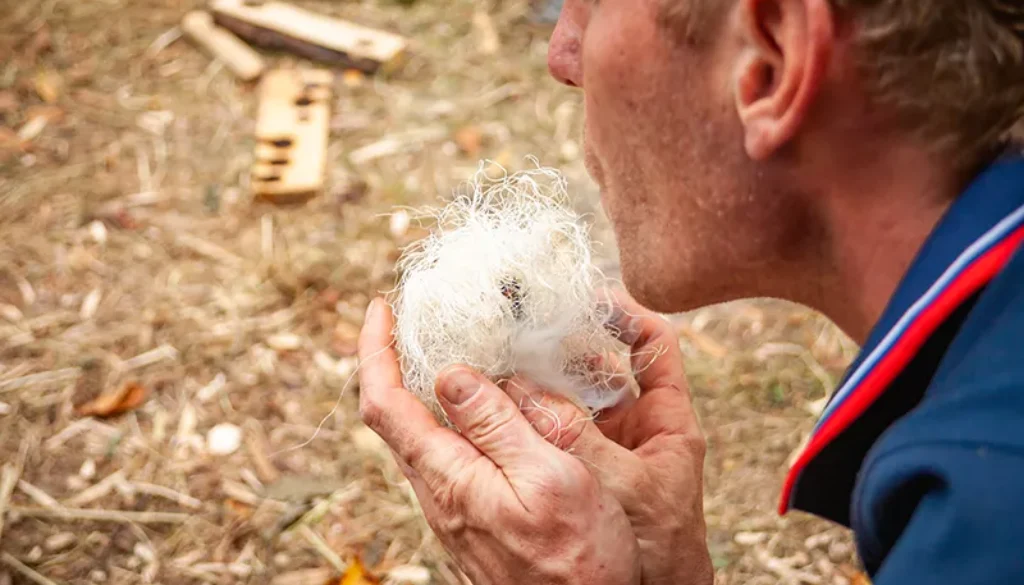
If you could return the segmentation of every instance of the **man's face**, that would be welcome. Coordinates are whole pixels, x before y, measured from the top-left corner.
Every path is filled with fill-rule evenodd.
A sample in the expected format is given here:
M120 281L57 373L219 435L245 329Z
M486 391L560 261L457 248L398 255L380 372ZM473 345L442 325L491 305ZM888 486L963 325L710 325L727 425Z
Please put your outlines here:
M792 215L781 213L787 203L758 181L760 172L745 155L742 130L734 105L729 63L736 57L735 43L729 36L728 16L711 23L722 31L705 31L706 44L692 45L674 35L659 19L662 2L687 0L567 0L549 48L549 68L556 79L583 89L585 106L585 150L588 170L602 190L602 203L615 229L625 285L640 302L655 310L673 312L760 293L769 260L787 241Z

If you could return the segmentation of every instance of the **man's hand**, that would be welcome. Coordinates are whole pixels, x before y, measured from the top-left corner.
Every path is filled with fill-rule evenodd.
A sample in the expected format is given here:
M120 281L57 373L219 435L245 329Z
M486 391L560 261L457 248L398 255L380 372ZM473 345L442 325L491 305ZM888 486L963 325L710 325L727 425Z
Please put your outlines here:
M602 413L593 422L564 397L543 390L525 380L511 380L506 389L541 436L585 462L606 490L611 492L627 514L641 550L643 584L707 585L713 582L713 569L706 543L706 530L703 512L702 485L705 443L691 404L677 336L665 320L643 308L622 293L611 298L615 309L610 326L631 349L632 363L625 375L635 375L641 395Z
M516 402L485 378L466 368L454 368L440 375L437 389L441 405L462 434L439 425L427 408L404 387L391 336L393 317L387 304L378 299L370 305L359 345L360 359L361 411L364 421L386 441L413 487L429 524L475 585L522 583L548 584L629 585L641 583L640 546L626 512L611 491L628 489L627 485L605 487L581 460L544 440L521 413ZM599 461L613 474L616 460ZM629 467L628 481L633 481L636 471ZM653 483L637 486L662 489ZM659 501L670 494L654 494ZM661 534L644 527L651 536ZM618 446L604 439L609 448Z

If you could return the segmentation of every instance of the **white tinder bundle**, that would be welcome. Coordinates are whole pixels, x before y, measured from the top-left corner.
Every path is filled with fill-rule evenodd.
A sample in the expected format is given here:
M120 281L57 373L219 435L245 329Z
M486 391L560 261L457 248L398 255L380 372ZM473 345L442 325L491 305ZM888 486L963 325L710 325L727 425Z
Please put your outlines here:
M467 364L497 382L519 375L573 399L593 412L616 404L629 389L618 375L593 369L594 363L615 363L607 358L612 352L621 355L621 346L606 329L607 305L597 299L595 287L602 277L592 263L588 230L569 204L565 181L557 171L544 168L489 178L481 168L467 192L459 194L444 208L426 213L437 225L430 235L406 249L399 263L400 280L393 299L396 318L395 336L406 386L444 419L433 391L437 374L449 365Z

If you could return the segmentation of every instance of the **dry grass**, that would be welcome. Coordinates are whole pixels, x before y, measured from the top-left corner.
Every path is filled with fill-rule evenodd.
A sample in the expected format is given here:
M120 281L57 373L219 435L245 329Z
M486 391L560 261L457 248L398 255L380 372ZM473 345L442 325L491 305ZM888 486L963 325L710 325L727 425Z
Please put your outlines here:
M525 2L501 2L488 12L473 0L356 3L302 2L308 7L405 34L414 41L414 56L402 70L371 80L338 75L328 193L301 208L281 209L251 203L245 171L251 159L255 93L179 38L174 24L197 0L12 1L0 10L0 296L0 582L321 583L356 555L394 582L416 582L425 566L430 582L459 584L459 576L416 512L410 493L374 435L357 420L354 389L341 393L354 367L354 340L365 304L375 292L391 286L396 255L419 232L388 221L392 207L433 201L469 177L482 157L516 168L530 155L566 170L586 211L597 211L579 159L580 99L547 79L544 58L548 31L530 24ZM676 317L710 446L706 508L720 583L840 583L856 577L848 538L840 531L799 515L779 520L773 510L786 461L812 424L807 405L820 398L851 357L852 349L829 325L805 309L769 303L741 303ZM144 405L109 419L82 418L75 406L135 382L146 392ZM226 422L242 430L241 446L227 455L210 451L208 431ZM273 55L277 66L303 66L287 55ZM610 241L599 215L597 237Z

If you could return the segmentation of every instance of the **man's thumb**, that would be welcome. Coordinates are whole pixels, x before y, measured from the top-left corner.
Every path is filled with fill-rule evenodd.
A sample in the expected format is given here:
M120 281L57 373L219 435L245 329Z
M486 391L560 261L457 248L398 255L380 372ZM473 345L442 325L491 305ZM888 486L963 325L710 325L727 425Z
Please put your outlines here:
M511 398L495 385L478 373L466 367L456 366L445 370L439 375L435 389L442 407L451 421L468 440L499 467L504 468L515 467L532 461L529 452L545 446Z

